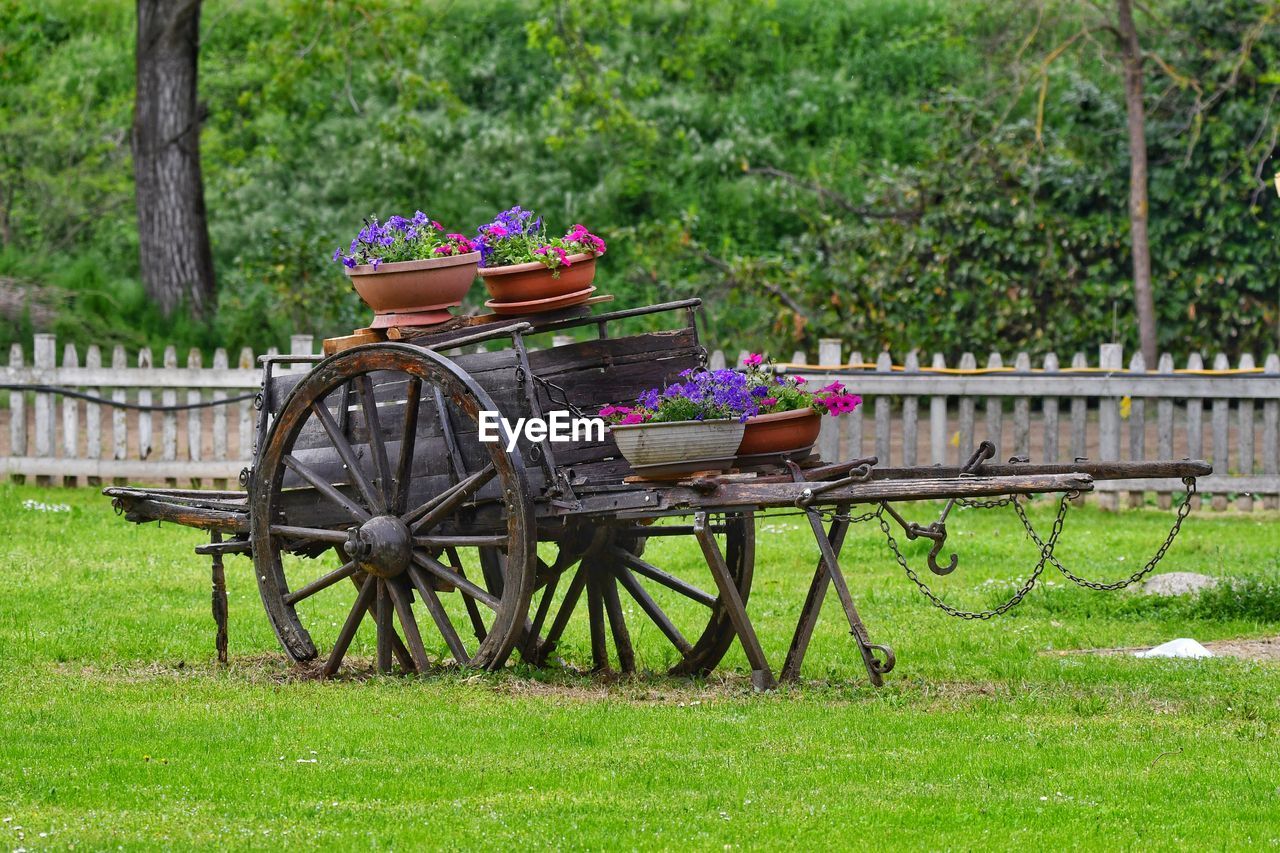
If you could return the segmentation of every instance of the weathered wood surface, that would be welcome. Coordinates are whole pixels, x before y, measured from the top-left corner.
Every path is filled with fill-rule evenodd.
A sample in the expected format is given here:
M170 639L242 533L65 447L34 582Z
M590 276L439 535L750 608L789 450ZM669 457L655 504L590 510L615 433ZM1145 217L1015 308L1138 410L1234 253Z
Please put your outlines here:
M694 509L717 510L793 507L811 483L773 483L755 484L748 480L725 480L712 490L676 485L583 497L578 508L552 510L568 514L581 512L630 518L679 514ZM1014 476L876 480L844 486L824 492L813 501L815 505L861 504L888 501L936 500L957 497L987 497L999 495L1053 493L1092 490L1093 478L1080 474L1023 475Z

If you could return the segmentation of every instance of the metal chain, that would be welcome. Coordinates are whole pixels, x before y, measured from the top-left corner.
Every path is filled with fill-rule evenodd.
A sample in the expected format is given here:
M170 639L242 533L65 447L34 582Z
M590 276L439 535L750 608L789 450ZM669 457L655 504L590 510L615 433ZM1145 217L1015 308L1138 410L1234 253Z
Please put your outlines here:
M856 516L838 513L834 510L824 509L820 507L812 507L806 510L781 512L772 511L766 517L771 520L777 518L807 516L810 512L814 512L821 516L824 521L831 522L838 520L845 521L851 525L874 520L879 517L881 511L878 509Z
M1098 591L1112 591L1121 589L1136 583L1157 567L1179 534L1183 522L1190 512L1193 497L1196 493L1196 482L1194 477L1184 477L1183 482L1187 489L1186 497L1177 510L1177 515L1165 540L1147 563L1128 578L1110 583L1103 583L1086 580L1069 571L1055 556L1049 554L1049 561L1066 577L1074 583L1082 587ZM1029 536L1038 546L1042 544L1020 503L1015 500L1012 504Z
M987 620L1003 614L1019 604L1035 585L1044 568L1046 562L1052 558L1052 553L1062 529L1069 501L1078 494L1073 491L1062 495L1053 528L1047 543L1038 543L1041 549L1040 558L1030 576L1010 599L993 609L982 611L963 611L941 600L919 577L910 567L893 535L888 521L883 514L884 504L875 514L886 537L887 543L896 560L908 577L934 605L948 615L967 620Z
M1017 495L1010 495L1002 498L987 500L982 500L963 498L957 499L957 504L962 507L977 509L989 509L1000 508L1017 502Z

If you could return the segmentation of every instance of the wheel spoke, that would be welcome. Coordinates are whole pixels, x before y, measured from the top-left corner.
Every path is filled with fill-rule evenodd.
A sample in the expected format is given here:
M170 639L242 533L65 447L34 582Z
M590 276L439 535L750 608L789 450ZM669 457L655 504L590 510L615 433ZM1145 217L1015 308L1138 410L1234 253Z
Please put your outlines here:
M317 472L291 455L284 455L283 460L284 464L309 483L323 496L330 501L346 510L351 516L360 521L367 521L370 517L370 513L350 499L331 484Z
M495 597L450 568L443 565L433 558L420 552L414 551L412 558L415 563L433 575L455 586L463 594L483 603L492 609L497 610L500 604L499 599Z
M353 449L344 434L343 430L335 420L322 400L315 400L310 407L324 429L340 458L350 474L356 486L370 508L377 506L376 496L372 485L361 469ZM346 396L346 385L343 389L344 403Z
M634 571L684 596L711 608L716 607L717 597L655 567L625 550L614 546L611 550L612 555Z
M370 376L366 373L358 378L358 389L369 435L369 444L376 471L378 475L378 500L375 505L378 513L386 512L388 508L387 500L392 484L388 458L382 433L374 390Z
M414 669L413 659L408 650L392 627L391 636L392 650L397 660L406 671ZM371 622L373 622L376 632L376 617L375 612L376 602L371 602L366 609L366 614ZM361 582L352 576L352 582L359 590Z
M565 597L542 645L544 650L549 653L554 647L563 633L586 585L587 571L585 566L579 565L578 569L566 590Z
M403 516L401 520L410 525L411 532L416 532L425 527L430 528L455 509L457 505L475 493L496 475L496 467L491 463L479 472L470 476Z
M345 578L350 576L356 572L358 568L356 561L349 561L339 568L306 585L299 589L284 596L285 603L292 605L315 594Z
M599 584L621 672L630 674L635 672L635 657L619 598L616 579L612 574L601 574Z
M316 541L337 544L344 544L348 539L348 534L344 531L315 528L272 524L270 528L270 534L287 538Z
M378 672L389 673L392 667L392 637L394 630L392 619L392 606L387 588L387 580L379 578L377 584L377 591L375 613L375 623L377 628L376 645L376 660Z
M524 640L523 653L526 659L536 658L540 643L539 636L550 610L560 576L557 574L550 577L543 589L543 593L536 613L527 635Z
M688 655L693 648L664 612L630 571L626 567L618 566L616 570L617 579L642 609L682 655Z
M403 504L407 499L415 449L418 415L421 396L422 380L415 375L409 379L407 390L399 460L397 465L390 503L390 511L395 512L402 512L404 508Z
M478 555L485 584L492 593L500 597L505 587L506 563L504 555L494 547L483 547L478 549ZM465 578L465 572L460 572Z
M475 601L467 596L461 596L471 622L475 638L482 642L488 634ZM462 562L455 548L449 547L444 550L450 560L450 565L458 571L459 575L465 577L465 572L462 567Z
M460 664L467 664L470 659L439 598L437 593L432 587L429 580L417 566L410 566L409 573L430 614L456 661Z
M498 547L507 546L509 539L506 534L499 535L484 535L468 536L464 535L452 536L430 536L414 537L413 541L416 547L439 549L450 547Z
M407 646L417 672L424 673L429 669L429 662L417 623L412 611L411 603L407 588L402 588L398 581L390 581L387 585L388 592L403 629Z
M373 600L376 590L374 576L370 575L365 580L358 594L354 604L343 625L322 671L322 675L327 678L336 672L365 614Z

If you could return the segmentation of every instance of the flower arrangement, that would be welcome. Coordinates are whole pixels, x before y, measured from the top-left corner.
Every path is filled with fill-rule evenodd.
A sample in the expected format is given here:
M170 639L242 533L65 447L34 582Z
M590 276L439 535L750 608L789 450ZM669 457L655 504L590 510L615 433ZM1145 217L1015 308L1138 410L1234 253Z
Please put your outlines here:
M728 419L744 421L758 410L758 399L752 396L746 375L733 370L696 371L689 369L679 375L687 381L674 383L660 390L656 388L648 390L638 397L634 406L616 405L605 406L598 413L607 423L623 425Z
M857 410L862 401L860 396L849 392L842 382L836 381L816 390L810 390L804 377L775 374L772 364L760 354L749 354L744 361L746 378L752 395L757 401L757 411L752 414L768 414L812 408L820 413L837 416Z
M370 216L345 253L341 247L335 250L332 259L350 269L363 265L370 265L376 270L379 264L456 256L476 251L477 247L470 239L459 233L446 233L444 227L421 211L416 211L412 218L395 215L382 224L376 216Z
M478 227L475 242L481 253L481 267L488 268L535 262L540 262L549 269L555 270L572 265L571 256L585 254L593 257L605 253L607 244L580 224L575 224L563 237L548 237L543 218L518 205L498 214L490 223Z
M639 396L633 405L606 405L598 413L607 423L620 425L731 418L742 420L758 415L813 409L819 413L837 416L854 411L862 403L861 396L849 392L840 381L833 382L816 390L810 390L804 377L775 375L762 355L752 354L745 359L745 372L726 369L711 371L684 370L680 375L686 381L648 390Z

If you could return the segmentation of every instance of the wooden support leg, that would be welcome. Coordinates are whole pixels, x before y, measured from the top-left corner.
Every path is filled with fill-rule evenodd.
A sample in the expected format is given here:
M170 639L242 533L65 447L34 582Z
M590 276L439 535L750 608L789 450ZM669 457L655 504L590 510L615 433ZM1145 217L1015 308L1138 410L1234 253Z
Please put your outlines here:
M701 511L695 515L693 531L701 547L709 568L719 590L720 598L752 668L752 683L756 690L768 690L776 687L776 681L753 627L746 612L744 604L712 532L707 526L707 513Z
M211 557L212 613L216 626L215 645L219 664L226 664L228 660L228 604L223 557L220 553L214 552ZM223 540L219 531L210 531L210 544L218 544Z
M892 669L894 658L891 650L886 647L872 644L853 602L831 541L824 529L820 515L814 510L807 510L807 515L821 552L822 560L826 565L827 571L839 597L872 684L878 687L883 685L883 674ZM875 650L880 650L887 656L883 664L875 655Z
M803 661L823 604L830 579L825 558L820 557L780 677L785 681L798 679ZM850 525L847 517L848 505L837 507L838 518L833 522L830 530L826 535L834 555L838 558Z

